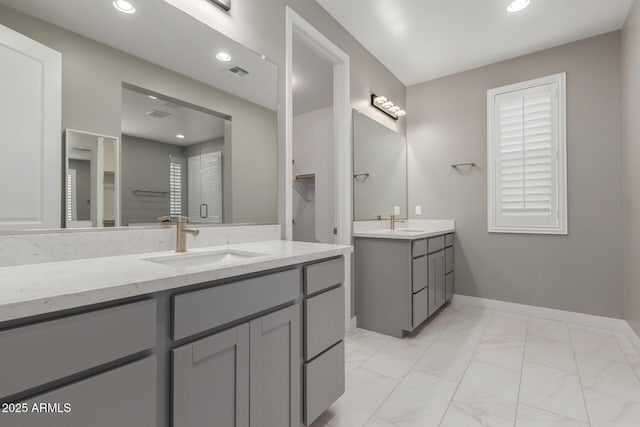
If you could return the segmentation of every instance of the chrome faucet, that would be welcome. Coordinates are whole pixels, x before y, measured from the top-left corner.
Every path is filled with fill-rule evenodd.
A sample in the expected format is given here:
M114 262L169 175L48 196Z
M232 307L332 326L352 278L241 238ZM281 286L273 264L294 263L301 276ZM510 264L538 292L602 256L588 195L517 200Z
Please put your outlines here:
M402 223L405 221L397 219L396 220L396 215L391 215L390 218L390 228L391 230L395 230L395 224L398 222Z

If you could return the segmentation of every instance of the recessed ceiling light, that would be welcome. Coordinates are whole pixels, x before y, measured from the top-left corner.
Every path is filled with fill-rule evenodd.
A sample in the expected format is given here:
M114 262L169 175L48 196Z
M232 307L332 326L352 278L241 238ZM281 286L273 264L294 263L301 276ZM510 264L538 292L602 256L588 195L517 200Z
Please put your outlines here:
M507 7L507 11L513 13L518 12L524 9L530 4L530 0L513 0Z
M186 137L182 134L178 134L177 133L176 138L180 139L184 139Z
M123 13L130 14L136 13L136 9L133 4L126 0L115 0L114 2L113 0L113 5L116 9L117 10Z
M153 100L157 100L158 98L156 96L152 95L148 95L148 98Z
M230 61L232 59L231 55L226 52L221 52L223 51L216 53L216 58L221 61L226 62Z

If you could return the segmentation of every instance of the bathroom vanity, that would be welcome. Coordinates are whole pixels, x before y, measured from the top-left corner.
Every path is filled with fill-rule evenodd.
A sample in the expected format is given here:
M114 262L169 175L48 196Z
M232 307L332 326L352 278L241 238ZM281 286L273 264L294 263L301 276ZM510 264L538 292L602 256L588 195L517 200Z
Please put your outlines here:
M419 229L400 228L395 230L371 230L354 233L355 244L357 319L358 327L397 337L403 337L415 329L453 297L454 275L453 226Z
M224 427L281 427L309 425L344 392L344 348L345 322L344 257L351 247L278 241L270 241L195 250L186 254L152 253L0 268L0 364L3 368L0 383L0 425L8 427L67 426L122 427L190 426L213 425Z

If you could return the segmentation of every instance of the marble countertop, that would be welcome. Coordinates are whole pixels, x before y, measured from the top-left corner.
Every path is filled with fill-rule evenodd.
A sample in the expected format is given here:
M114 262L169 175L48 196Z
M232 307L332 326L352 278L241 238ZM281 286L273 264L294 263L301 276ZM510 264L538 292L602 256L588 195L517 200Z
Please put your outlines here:
M259 253L256 257L237 259L215 265L183 266L171 266L148 261L149 258L164 257L176 254L169 251L36 264L31 264L0 268L0 322L146 294L247 274L290 266L315 260L347 254L353 250L351 246L285 241L278 240L218 246L189 250L188 255L215 251L233 251Z
M418 226L398 227L394 230L386 229L375 229L361 230L353 233L354 237L394 239L412 240L426 238L440 235L455 232L455 226L452 220L450 224L442 224L422 226Z

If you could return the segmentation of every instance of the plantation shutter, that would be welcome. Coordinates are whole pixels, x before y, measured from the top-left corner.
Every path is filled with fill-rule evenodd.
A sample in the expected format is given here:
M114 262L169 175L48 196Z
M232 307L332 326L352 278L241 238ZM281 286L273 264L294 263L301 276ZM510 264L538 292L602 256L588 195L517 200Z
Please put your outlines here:
M560 146L562 131L564 126L561 120L558 82L542 83L538 81L533 85L521 89L494 93L490 102L494 109L488 113L493 116L493 123L490 123L490 164L491 182L490 231L558 233L563 232L563 218L566 214L560 210L567 206L563 200L565 191L561 186L564 172Z
M169 173L170 181L169 185L170 209L170 215L183 215L182 202L183 197L184 173L184 167L185 159L183 158L171 156L169 164Z

